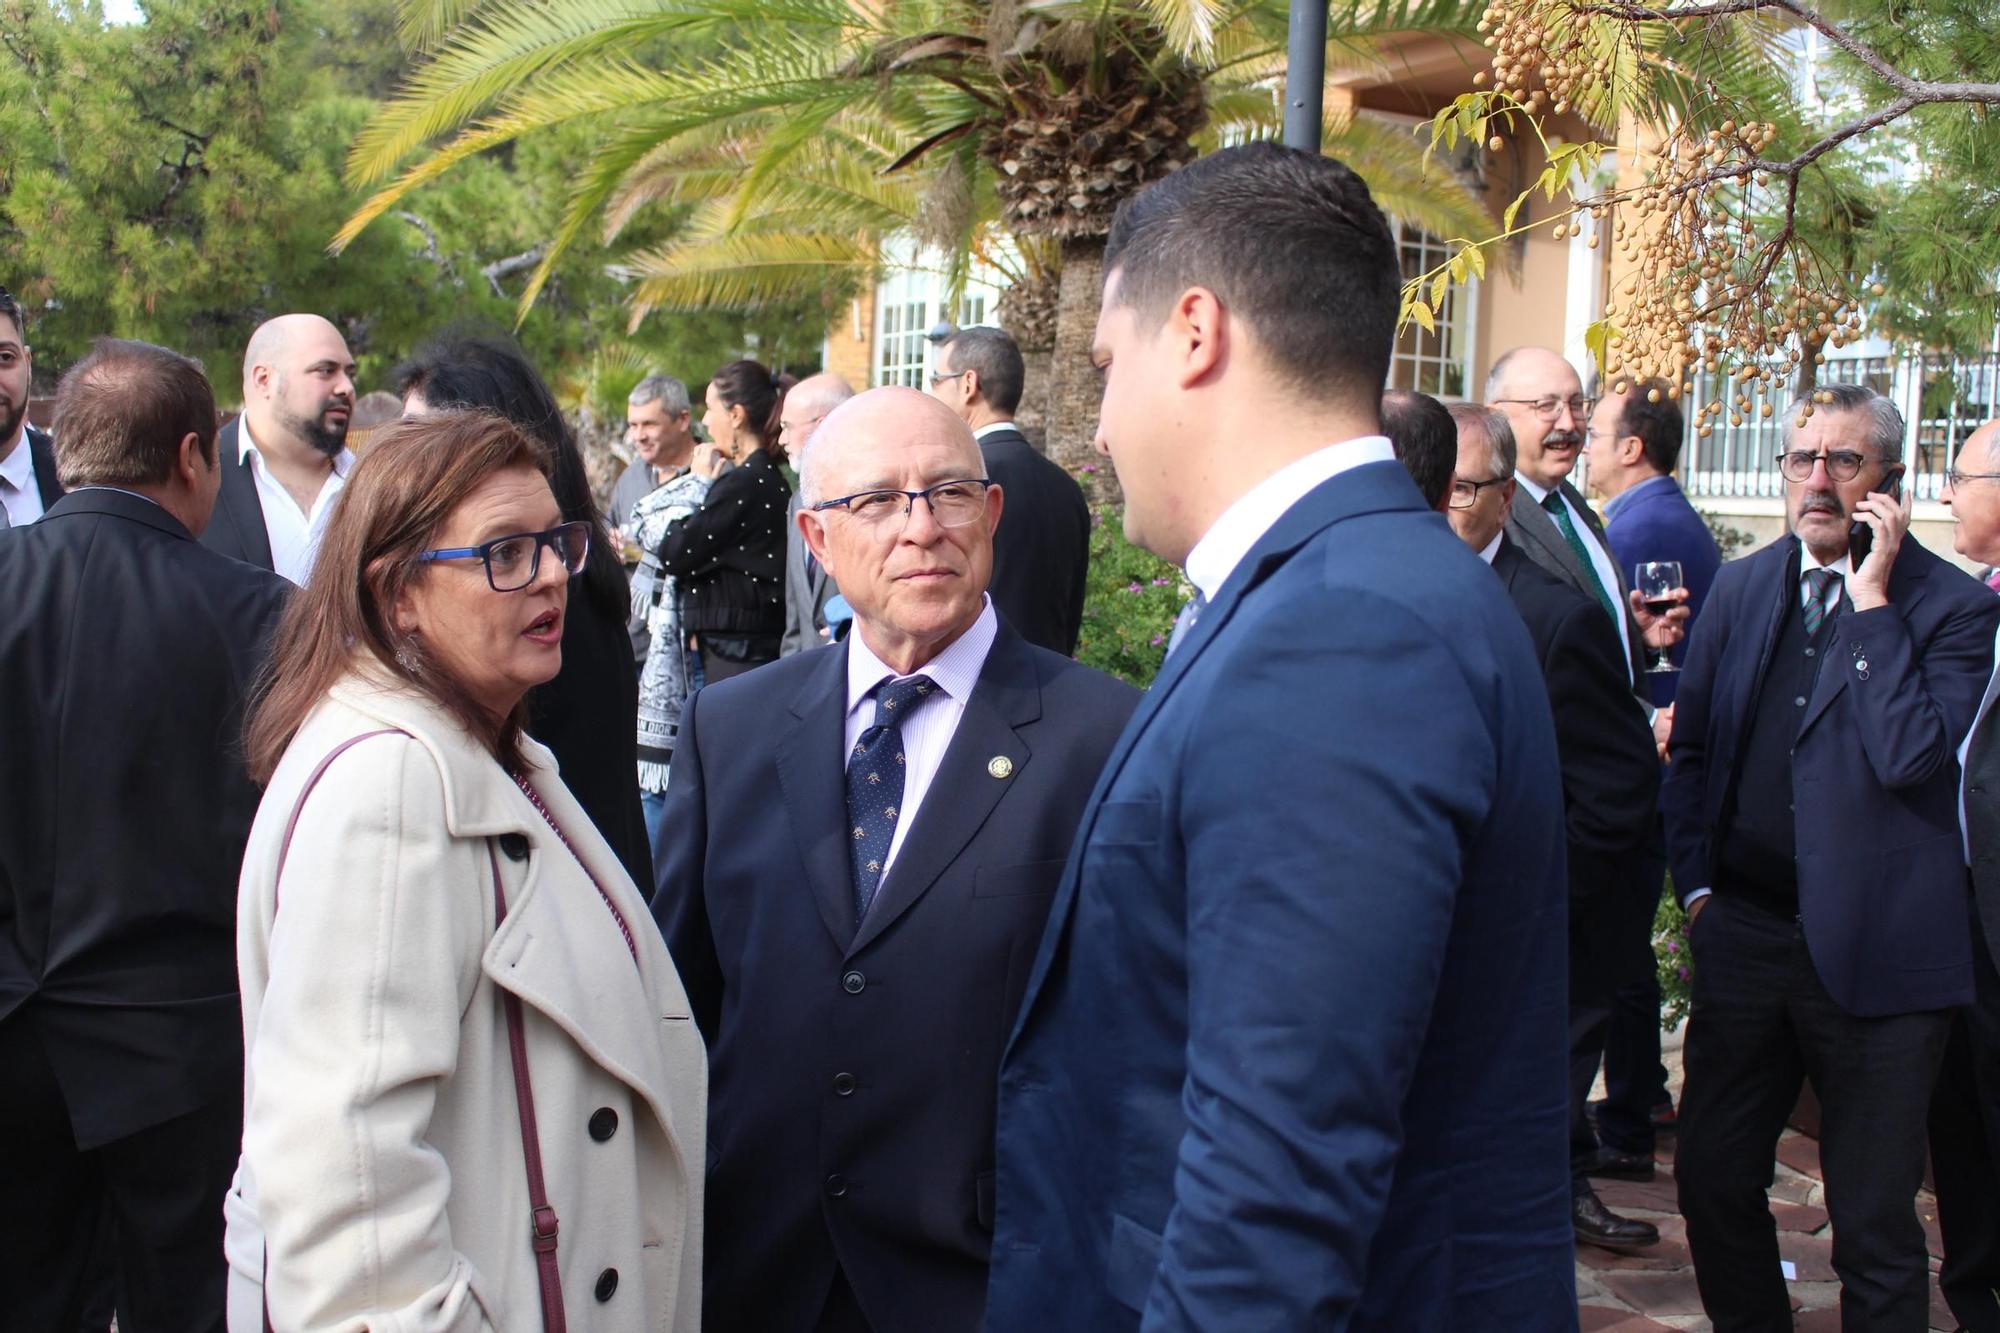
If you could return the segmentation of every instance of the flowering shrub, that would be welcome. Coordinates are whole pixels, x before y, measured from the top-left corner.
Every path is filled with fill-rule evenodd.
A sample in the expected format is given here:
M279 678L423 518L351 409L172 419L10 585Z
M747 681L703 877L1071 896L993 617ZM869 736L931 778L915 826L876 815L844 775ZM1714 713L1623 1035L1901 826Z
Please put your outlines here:
M1687 936L1687 920L1669 883L1667 892L1663 894L1657 908L1653 930L1654 953L1662 998L1661 1021L1663 1030L1672 1031L1687 1015L1691 1005L1692 959Z
M1192 589L1179 570L1124 540L1121 506L1094 505L1086 599L1076 659L1143 688L1150 684L1163 661L1168 634L1182 605L1192 596Z

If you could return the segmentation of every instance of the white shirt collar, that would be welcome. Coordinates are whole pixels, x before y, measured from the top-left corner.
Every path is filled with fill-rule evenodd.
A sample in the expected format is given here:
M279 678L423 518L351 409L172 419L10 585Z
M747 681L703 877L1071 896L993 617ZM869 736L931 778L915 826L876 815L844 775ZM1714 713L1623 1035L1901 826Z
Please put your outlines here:
M1835 561L1821 562L1801 541L1801 580L1807 572L1819 569L1830 569L1839 575L1843 582L1851 576L1853 569L1850 555L1845 553Z
M1496 533L1492 540L1479 553L1480 558L1489 566L1493 564L1505 535L1503 527L1502 531Z
M4 477L17 491L26 492L34 487L32 451L26 431L25 415L18 444L0 463L0 477Z
M984 598L982 610L971 626L934 658L910 674L927 676L938 688L962 704L974 690L998 631L997 618L990 597ZM848 636L847 710L850 715L882 681L899 678L898 673L880 660L867 646L858 624Z
M1535 503L1539 506L1543 503L1547 495L1551 493L1551 488L1543 487L1523 473L1517 470L1515 477L1517 484L1528 492Z
M264 469L261 451L253 437L249 421L246 414L239 414L238 421L239 452L238 459L240 464L253 456L257 459L255 466L260 470ZM344 447L332 458L332 471L334 476L344 480L356 460L351 450Z
M1007 420L989 423L974 430L973 433L975 440L981 440L991 434L1003 431L1013 431L1017 429L1013 420Z
M1279 468L1243 495L1220 515L1187 555L1184 571L1206 600L1213 601L1236 566L1280 518L1305 495L1330 478L1354 467L1395 458L1392 446L1385 436L1369 435L1327 446Z

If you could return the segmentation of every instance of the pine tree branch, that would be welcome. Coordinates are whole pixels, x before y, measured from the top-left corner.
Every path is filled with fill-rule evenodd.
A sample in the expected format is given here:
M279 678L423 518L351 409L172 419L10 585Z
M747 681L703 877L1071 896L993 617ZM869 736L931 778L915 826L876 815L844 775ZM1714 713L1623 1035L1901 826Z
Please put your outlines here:
M480 272L488 281L494 296L501 297L505 296L499 280L512 273L538 265L547 253L548 246L545 241L526 251L494 261L482 267Z

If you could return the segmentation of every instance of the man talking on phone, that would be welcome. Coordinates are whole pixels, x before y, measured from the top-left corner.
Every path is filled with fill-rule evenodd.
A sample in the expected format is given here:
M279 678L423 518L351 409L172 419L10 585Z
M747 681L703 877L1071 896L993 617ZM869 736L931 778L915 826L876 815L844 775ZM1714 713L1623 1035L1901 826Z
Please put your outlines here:
M1904 420L1891 401L1863 387L1838 385L1788 409L1780 458L1790 533L1719 571L1691 641L1678 695L1663 802L1674 887L1689 915L1695 979L1675 1175L1702 1302L1718 1333L1791 1330L1792 1318L1767 1196L1777 1141L1806 1079L1822 1104L1820 1148L1845 1330L1922 1329L1928 1307L1927 1245L1913 1206L1924 1170L1926 1113L1953 1010L1973 997L1967 878L1958 826L1956 748L1970 726L1988 676L2000 600L1908 535L1912 504L1903 481Z

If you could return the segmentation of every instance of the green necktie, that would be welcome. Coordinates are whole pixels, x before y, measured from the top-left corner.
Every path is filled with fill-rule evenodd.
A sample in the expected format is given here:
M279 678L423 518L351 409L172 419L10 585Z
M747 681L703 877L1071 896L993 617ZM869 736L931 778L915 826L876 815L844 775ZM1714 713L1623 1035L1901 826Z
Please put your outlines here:
M1558 491L1551 490L1541 500L1542 507L1548 511L1572 550L1585 574L1591 588L1611 618L1615 630L1620 624L1620 618L1614 602L1599 578L1590 553L1574 524L1566 504Z

